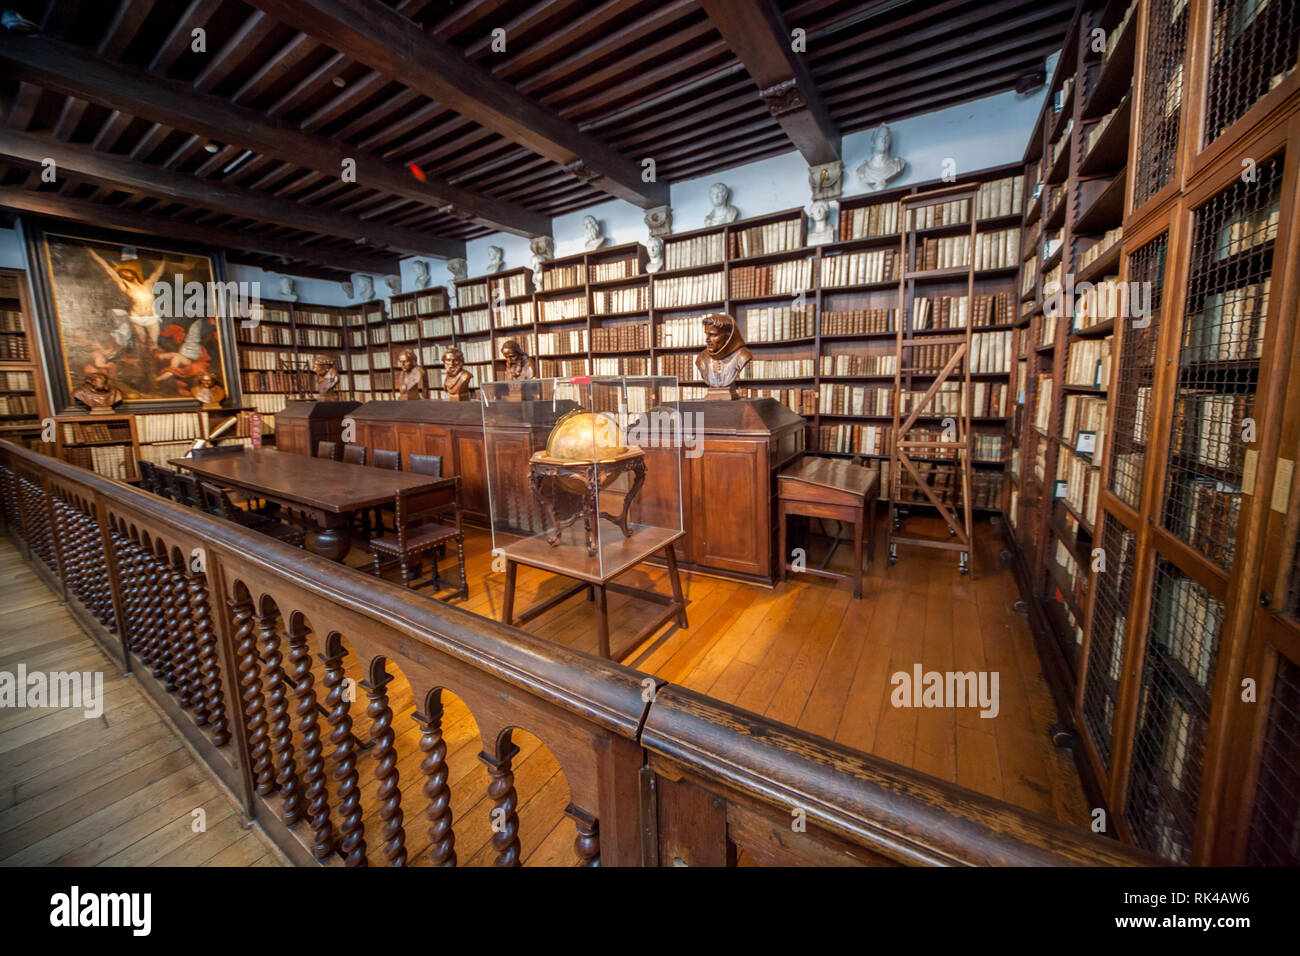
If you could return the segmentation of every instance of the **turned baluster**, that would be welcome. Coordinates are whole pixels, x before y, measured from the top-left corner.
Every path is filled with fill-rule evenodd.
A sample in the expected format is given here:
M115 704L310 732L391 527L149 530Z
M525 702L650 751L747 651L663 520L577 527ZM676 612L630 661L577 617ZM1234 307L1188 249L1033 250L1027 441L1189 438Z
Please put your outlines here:
M326 706L329 710L328 719L331 727L330 742L334 745L333 755L335 762L334 778L337 783L337 809L340 835L339 848L348 866L367 866L367 862L356 762L356 740L352 733L349 695L346 690L343 662L345 652L341 644L333 655L321 657L325 667L324 682L327 689Z
M449 771L446 759L447 749L442 730L443 707L440 693L432 695L428 705L428 714L415 713L414 717L422 732L419 746L426 755L420 767L427 779L422 790L426 799L426 816L429 821L428 834L430 841L429 859L434 866L455 866L457 862L454 846L450 789L448 785Z
M380 784L376 797L381 801L379 815L383 823L381 834L384 843L383 852L391 866L406 866L406 853L400 785L397 768L397 754L394 745L395 735L392 729L392 712L385 689L393 677L382 670L377 680L362 682L369 701L366 713L372 720L371 731L376 763L375 776Z
M162 680L169 691L173 689L170 681L171 638L175 627L174 612L170 605L166 565L155 555L150 555L150 575L148 591L148 599L153 612L154 628L151 642L153 656L151 673L157 679Z
M124 620L123 625L128 647L132 652L139 653L140 641L140 622L138 614L138 592L136 586L136 573L135 569L136 553L135 546L128 540L114 535L114 548L116 552L122 596Z
M202 701L195 710L200 724L210 726L213 743L220 747L229 741L220 667L205 574L192 572L188 578L189 602L194 623L197 654L197 678L199 685L195 699Z
M298 729L303 753L302 798L305 807L305 813L313 831L313 853L318 859L327 857L333 848L333 842L325 777L325 768L317 714L317 702L306 630L299 620L290 630L288 636L294 693L297 702L296 713L299 719Z
M183 688L184 652L184 625L188 617L188 602L181 577L169 564L164 564L161 573L161 599L164 607L165 619L163 668L168 692L178 697L179 702L185 707L185 702L181 695ZM178 587L180 592L180 602L178 602Z
M274 787L260 672L261 663L257 652L251 603L228 599L232 628L232 639L235 643L239 681L248 737L249 760L257 792L264 796L270 794Z
M262 660L269 736L276 776L275 782L283 800L282 819L287 826L293 826L300 817L298 785L291 726L278 623L278 613L271 612L257 617L258 643Z
M598 867L600 862L599 826L597 818L572 804L568 804L565 811L576 823L577 835L574 842L574 849L578 858L577 867Z
M479 754L480 758L487 767L491 779L487 792L494 805L491 815L492 843L497 852L495 866L520 866L520 843L518 835L517 796L512 769L512 759L520 750L507 736L502 744L500 758L494 758L486 752Z
M175 609L176 625L172 672L178 698L182 708L189 709L202 700L195 692L195 672L197 668L197 651L187 582L184 573L173 570L169 575L172 604Z
M161 609L157 601L157 569L154 557L150 551L142 545L140 554L138 586L140 596L143 622L142 658L152 674L159 658L159 636L161 617Z

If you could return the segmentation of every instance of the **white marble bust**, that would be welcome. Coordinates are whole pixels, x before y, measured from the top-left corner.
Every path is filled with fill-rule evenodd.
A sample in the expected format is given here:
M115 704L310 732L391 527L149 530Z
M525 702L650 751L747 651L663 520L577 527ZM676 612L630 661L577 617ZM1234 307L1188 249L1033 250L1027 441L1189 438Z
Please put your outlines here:
M375 298L373 279L367 274L357 274L354 281L357 298L363 302L371 300Z
M504 266L504 250L500 247L494 246L490 246L488 250L488 260L486 268L487 273L495 273L501 271Z
M584 247L586 251L593 251L602 247L608 242L608 238L603 233L601 224L593 215L588 215L583 218L584 238Z
M430 267L428 261L418 260L414 260L413 265L415 274L414 283L416 289L421 290L428 288L431 282Z
M282 300L292 302L296 302L298 297L294 288L294 282L291 276L280 276L278 284L278 297Z
M712 185L709 190L709 196L712 207L705 219L705 226L717 226L735 221L739 214L737 208L729 204L730 190L726 184L720 182Z
M890 180L898 176L906 166L906 161L891 154L892 135L886 125L882 124L872 134L872 156L857 168L856 173L859 180L868 190L875 191L882 189Z
M651 237L646 244L648 259L645 269L647 273L656 273L662 270L664 266L664 243L661 237Z
M828 222L829 212L829 204L822 200L816 200L810 204L807 210L810 222L807 234L807 245L811 246L824 244L835 240L835 230Z

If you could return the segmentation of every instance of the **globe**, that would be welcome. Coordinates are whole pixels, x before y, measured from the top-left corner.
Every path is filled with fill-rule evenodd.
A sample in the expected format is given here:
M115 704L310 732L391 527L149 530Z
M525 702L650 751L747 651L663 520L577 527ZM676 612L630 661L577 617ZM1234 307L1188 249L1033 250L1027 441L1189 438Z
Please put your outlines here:
M626 436L614 418L606 413L575 411L561 418L553 428L547 440L546 456L563 462L588 463L613 460L627 453Z

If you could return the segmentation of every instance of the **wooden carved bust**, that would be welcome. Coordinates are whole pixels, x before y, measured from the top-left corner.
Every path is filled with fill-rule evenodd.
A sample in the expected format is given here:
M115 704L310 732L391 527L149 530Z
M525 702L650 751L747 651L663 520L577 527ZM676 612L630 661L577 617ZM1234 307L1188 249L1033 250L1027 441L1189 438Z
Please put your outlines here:
M333 360L325 357L317 357L313 364L313 369L316 379L316 390L318 399L323 400L329 398L331 392L338 386L338 374Z
M463 401L467 400L472 381L471 375L464 367L464 361L463 354L459 348L449 347L443 352L442 359L444 367L443 386L447 394L448 399L452 401Z
M725 313L714 313L703 317L706 345L705 350L697 355L696 365L704 382L710 389L709 398L722 398L735 397L735 383L743 370L752 359L752 355L747 348L732 316Z
M75 399L87 405L91 415L106 415L112 413L114 405L122 401L123 397L121 392L102 372L92 372L84 379L81 385L72 395Z
M506 380L517 380L532 379L536 377L534 362L523 350L518 341L513 338L507 338L501 343L500 350L506 364L505 371Z
M399 372L395 378L400 400L414 400L426 398L426 379L424 370L418 363L413 353L408 349L401 349L396 357Z
M205 372L199 378L196 386L191 393L193 398L200 402L203 409L208 410L219 409L227 393L217 382L215 376L209 372Z

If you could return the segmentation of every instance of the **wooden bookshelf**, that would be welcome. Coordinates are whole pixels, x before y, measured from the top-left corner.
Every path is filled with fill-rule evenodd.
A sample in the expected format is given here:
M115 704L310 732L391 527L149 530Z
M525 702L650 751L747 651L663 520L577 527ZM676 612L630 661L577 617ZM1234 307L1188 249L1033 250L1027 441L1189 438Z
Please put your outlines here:
M26 274L21 270L0 269L0 437L40 450L45 448L41 440L42 423L50 414L33 313L27 290Z
M344 332L345 310L338 307L265 299L261 318L257 325L248 327L237 321L235 327L241 382L241 391L245 404L263 414L263 434L270 436L275 432L275 413L283 409L287 401L308 396L314 392L313 361L318 356L327 356L340 363L340 371L346 368L346 350Z
M1109 831L1178 863L1300 863L1300 796L1295 785L1300 733L1300 513L1294 463L1300 450L1300 373L1295 354L1297 165L1295 129L1300 128L1300 28L1267 5L1231 10L1200 0L1085 3L1073 27L1052 88L1069 89L1070 122L1046 109L1025 157L1027 178L1042 176L1053 201L1032 204L1025 217L1026 255L1021 274L1023 335L1017 343L1026 400L1015 423L1008 540L1062 720L1058 740L1071 740L1094 805L1106 807ZM1056 280L1136 283L1150 298L1114 316L1057 314L1046 308ZM1063 176L1054 160L1057 137L1069 129ZM1239 68L1244 49L1272 75ZM1243 681L1253 682L1257 696L1243 701ZM1102 51L1090 41L1099 28L1107 40Z

